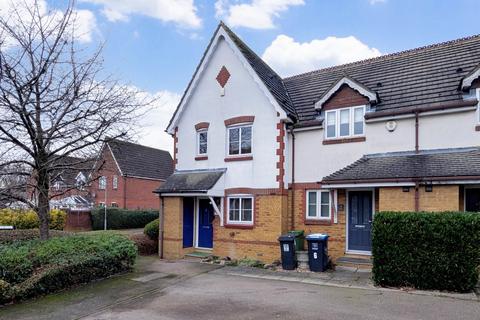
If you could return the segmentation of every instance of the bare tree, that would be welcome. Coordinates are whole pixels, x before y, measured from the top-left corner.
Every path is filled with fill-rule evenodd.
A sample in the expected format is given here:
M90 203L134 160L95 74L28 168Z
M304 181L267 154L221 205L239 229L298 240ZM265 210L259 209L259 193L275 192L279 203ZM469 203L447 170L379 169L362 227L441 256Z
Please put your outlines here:
M143 109L152 103L148 97L131 86L121 84L108 76L103 76L101 45L92 53L91 49L80 46L75 28L76 14L74 1L68 2L63 10L47 11L35 1L33 6L25 2L17 3L9 13L0 15L0 166L3 176L24 177L28 182L24 194L18 190L22 186L0 188L0 198L23 202L35 210L39 216L41 240L49 238L49 201L53 196L49 189L53 176L73 166L83 166L94 157L106 139L129 138ZM66 169L63 159L72 156L81 159L76 163L70 163Z

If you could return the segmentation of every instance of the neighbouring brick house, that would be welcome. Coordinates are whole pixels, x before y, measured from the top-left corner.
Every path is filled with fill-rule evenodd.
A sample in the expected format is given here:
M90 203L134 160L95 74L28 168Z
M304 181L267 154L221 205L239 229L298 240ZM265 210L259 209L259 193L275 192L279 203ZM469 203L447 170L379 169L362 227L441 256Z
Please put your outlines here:
M177 169L157 191L163 201L163 254L165 258L180 258L196 249L211 252L215 255L236 258L251 257L269 262L279 258L278 236L292 229L329 233L330 256L335 260L345 255L366 256L371 255L371 227L375 212L382 210L409 211L480 210L480 36L474 36L302 74L282 79L222 22L215 32L166 130L174 137L174 160Z
M169 152L129 142L117 140L111 140L105 143L100 153L99 159L97 160L95 173L97 176L91 186L90 190L96 206L103 206L116 207L130 209L159 209L159 198L152 192L160 185L173 173L173 161Z

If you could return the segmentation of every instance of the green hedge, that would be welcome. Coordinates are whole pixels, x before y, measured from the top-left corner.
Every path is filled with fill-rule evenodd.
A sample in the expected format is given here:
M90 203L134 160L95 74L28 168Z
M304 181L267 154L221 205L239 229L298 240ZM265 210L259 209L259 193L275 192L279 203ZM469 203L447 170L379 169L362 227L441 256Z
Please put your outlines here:
M144 234L147 235L150 239L155 240L159 238L159 220L158 218L154 220L146 225L144 229Z
M0 245L20 241L39 239L40 235L39 229L26 229L24 230L18 229L14 230L0 230ZM55 230L50 230L49 233L50 237L61 237L70 236L73 234L70 232Z
M145 227L145 225L159 217L159 212L152 210L131 210L115 208L107 208L107 229L120 229L141 228ZM105 208L97 208L92 211L92 226L93 230L104 230L104 216Z
M82 235L59 238L52 238L46 241L33 240L17 242L7 245L0 246L0 303L6 303L11 301L20 300L63 289L73 285L84 283L125 271L130 270L134 263L137 252L135 244L124 236L108 232L91 235Z
M373 280L377 285L400 287L404 286L422 289L432 289L464 292L472 290L475 286L479 278L480 252L480 213L452 212L435 213L423 212L418 213L412 212L405 213L385 212L380 212L375 215L373 226L372 244L373 264Z

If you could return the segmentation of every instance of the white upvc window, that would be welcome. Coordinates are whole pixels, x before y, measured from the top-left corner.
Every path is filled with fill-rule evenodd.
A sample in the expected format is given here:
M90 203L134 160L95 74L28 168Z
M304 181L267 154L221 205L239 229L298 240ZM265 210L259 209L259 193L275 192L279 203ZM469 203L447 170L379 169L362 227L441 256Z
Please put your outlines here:
M326 111L325 116L326 120L325 129L325 136L327 139L338 138L352 137L357 136L361 136L365 134L365 122L364 118L365 112L365 106L355 106L357 107L343 108L334 110Z
M105 176L101 176L98 181L98 185L100 190L105 190L106 188L107 182L107 178Z
M252 153L252 124L248 125L244 125L228 127L228 155L232 156L239 155L247 155Z
M112 179L112 185L113 189L116 189L114 190L118 189L118 176L116 175L114 175Z
M308 190L306 193L306 219L328 220L332 219L331 218L331 207L330 192L323 190Z
M253 196L245 195L240 195L238 196L229 196L227 203L227 213L228 211L227 219L228 223L233 224L253 225L254 221L254 200Z
M208 131L207 129L203 129L198 131L197 132L197 155L207 155L208 149Z
M479 87L476 91L476 95L478 103L477 112L477 123L479 123L480 125L480 89Z

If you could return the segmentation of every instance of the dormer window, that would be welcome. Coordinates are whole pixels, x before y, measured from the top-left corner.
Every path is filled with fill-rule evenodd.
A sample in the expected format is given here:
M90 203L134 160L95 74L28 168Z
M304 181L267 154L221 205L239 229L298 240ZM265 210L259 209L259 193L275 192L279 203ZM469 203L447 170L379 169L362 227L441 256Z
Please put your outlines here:
M365 106L356 106L354 107L337 109L333 110L326 111L326 116L325 135L326 139L344 138L364 135L365 119L364 121L365 110Z
M477 101L479 101L478 103L477 110L477 123L479 123L480 124L480 88L478 88L477 90L476 88L476 93Z
M75 180L75 184L78 189L82 190L84 187L86 183L86 178L85 176L81 171L77 176Z

